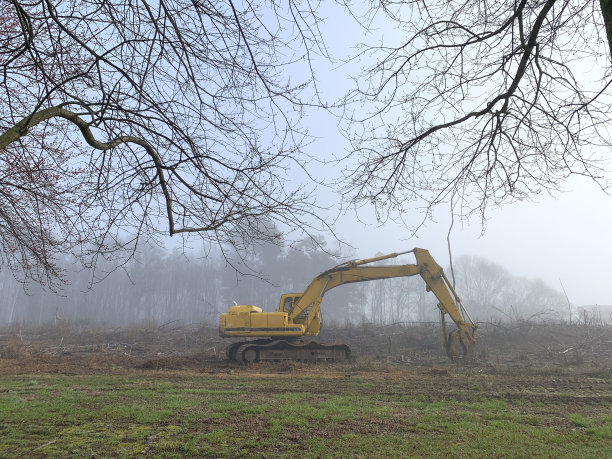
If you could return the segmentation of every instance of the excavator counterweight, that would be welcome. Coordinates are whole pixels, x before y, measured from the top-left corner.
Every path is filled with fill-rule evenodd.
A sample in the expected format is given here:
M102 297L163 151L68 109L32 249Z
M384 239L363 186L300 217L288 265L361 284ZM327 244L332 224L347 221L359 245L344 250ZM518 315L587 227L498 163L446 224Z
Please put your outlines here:
M298 338L318 335L321 328L320 306L326 292L340 285L382 279L420 275L426 284L427 290L435 294L441 314L446 352L452 360L471 358L477 326L471 320L460 299L441 268L425 249L416 248L410 251L385 255L368 259L351 261L325 271L314 278L303 293L282 294L279 306L275 312L265 312L253 305L239 305L229 308L228 312L221 314L219 321L219 332L221 337L259 338L255 340L233 343L228 350L228 357L232 360L248 362L291 359L308 360L342 360L348 358L350 350L346 344L325 345L312 341L305 344L299 342ZM396 257L408 253L414 253L416 264L392 265L371 265L376 262ZM446 335L445 316L450 316L457 328Z

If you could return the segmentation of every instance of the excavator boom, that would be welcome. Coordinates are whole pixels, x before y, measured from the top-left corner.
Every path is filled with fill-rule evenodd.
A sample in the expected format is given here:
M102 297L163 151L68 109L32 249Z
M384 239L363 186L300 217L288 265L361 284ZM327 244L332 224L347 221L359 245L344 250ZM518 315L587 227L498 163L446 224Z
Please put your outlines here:
M449 315L457 327L447 336L444 330L446 352L451 359L470 358L475 340L476 325L470 319L454 289L444 274L442 269L425 249L416 248L410 251L385 255L368 259L348 262L325 271L314 278L303 293L286 294L282 295L279 307L275 312L263 312L260 308L250 305L234 306L220 317L219 331L221 336L257 337L269 339L255 342L235 343L230 349L230 358L250 361L297 356L301 358L307 354L319 358L336 359L344 352L347 358L349 351L347 345L337 345L327 346L312 342L307 350L289 341L307 335L316 336L321 329L320 305L326 292L340 285L388 278L405 277L420 275L426 284L428 291L432 291L437 298L444 328L445 326L444 316ZM415 253L416 264L373 266L369 264L388 259L407 253Z

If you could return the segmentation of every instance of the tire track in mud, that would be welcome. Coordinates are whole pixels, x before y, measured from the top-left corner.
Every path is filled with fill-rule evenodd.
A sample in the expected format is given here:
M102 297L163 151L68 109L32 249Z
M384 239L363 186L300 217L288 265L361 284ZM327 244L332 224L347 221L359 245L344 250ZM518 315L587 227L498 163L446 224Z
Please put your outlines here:
M288 375L281 375L274 379L276 393L308 393L343 394L349 393L377 398L412 399L435 402L449 400L461 402L474 402L492 399L533 404L537 403L570 405L574 406L591 405L612 406L612 378L580 376L561 377L554 375L542 375L510 376L484 374L450 373L446 376L429 375L426 369L410 369L389 374L376 372L344 374L335 370L323 369L313 375L306 369L302 379L296 377L297 370ZM254 374L253 377L272 377ZM253 388L254 392L266 390Z

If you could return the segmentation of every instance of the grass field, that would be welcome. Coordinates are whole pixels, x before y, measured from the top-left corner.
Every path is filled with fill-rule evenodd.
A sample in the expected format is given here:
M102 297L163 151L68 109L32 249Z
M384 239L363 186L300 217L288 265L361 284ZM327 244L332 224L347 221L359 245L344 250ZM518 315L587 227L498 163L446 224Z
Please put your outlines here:
M612 453L612 376L609 370L579 375L570 370L551 373L523 370L502 372L458 367L407 368L366 362L339 366L274 364L242 369L186 371L117 370L107 374L56 375L49 374L0 375L0 457L104 457L173 456L252 457L403 457L418 456L485 457L610 457Z
M350 362L339 364L274 363L243 366L227 361L216 329L157 326L111 330L79 326L0 330L0 458L67 457L494 457L612 458L612 328L539 325L526 323L511 327L481 327L477 360L468 366L449 362L442 351L437 330L425 327L357 327L336 330L326 339L348 341L356 356Z

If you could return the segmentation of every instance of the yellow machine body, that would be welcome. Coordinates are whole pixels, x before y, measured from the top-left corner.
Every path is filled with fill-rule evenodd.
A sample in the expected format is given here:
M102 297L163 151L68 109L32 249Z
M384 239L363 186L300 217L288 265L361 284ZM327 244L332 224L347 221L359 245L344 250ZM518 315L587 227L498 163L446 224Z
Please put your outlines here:
M282 295L278 309L274 312L264 312L261 308L251 305L238 305L229 308L228 312L221 314L219 321L219 334L224 337L288 339L304 336L316 336L321 328L320 305L326 292L340 285L379 279L420 275L426 284L427 290L433 292L439 301L438 306L445 326L444 317L448 314L458 328L445 337L446 352L453 360L462 353L466 358L470 356L475 339L476 325L472 322L462 305L460 299L440 267L425 249L416 248L410 251L385 255L373 258L348 262L325 271L314 278L303 293L290 293ZM417 264L363 266L379 261L396 257L406 253L414 253ZM247 353L247 357L259 358L259 349L253 348Z
M251 305L239 305L230 307L228 312L220 315L219 324L220 335L224 337L284 337L317 336L321 327L320 312L315 315L307 326L307 317L297 317L293 320L289 320L289 313L303 294L282 294L279 307L275 312L264 312L261 308Z

